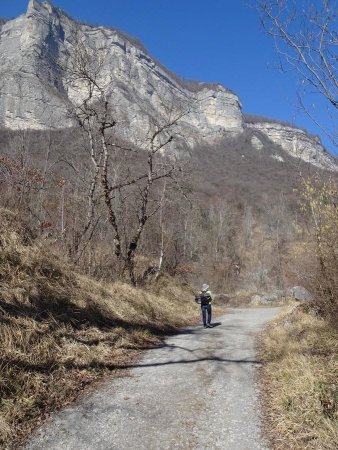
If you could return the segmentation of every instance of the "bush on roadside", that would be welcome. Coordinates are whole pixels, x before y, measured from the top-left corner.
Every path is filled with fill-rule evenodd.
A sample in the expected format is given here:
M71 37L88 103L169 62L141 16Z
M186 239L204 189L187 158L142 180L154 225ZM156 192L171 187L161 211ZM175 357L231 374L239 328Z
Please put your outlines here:
M312 246L310 242L309 249L313 248L314 259L314 263L307 276L313 296L311 304L312 308L321 315L337 326L338 322L338 187L336 182L332 179L324 180L318 177L303 179L303 187L302 196L303 198L302 209L310 219Z

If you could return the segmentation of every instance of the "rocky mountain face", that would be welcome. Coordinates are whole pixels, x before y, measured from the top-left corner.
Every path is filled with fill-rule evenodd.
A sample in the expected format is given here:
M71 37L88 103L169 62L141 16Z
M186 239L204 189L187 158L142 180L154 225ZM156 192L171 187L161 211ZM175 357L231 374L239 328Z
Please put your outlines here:
M320 168L324 168L330 170L336 170L336 164L333 158L328 155L324 149L318 137L309 135L305 130L282 124L277 122L266 120L252 121L247 117L245 121L245 126L254 131L262 133L272 142L277 145L289 155L310 163ZM252 145L259 150L262 148L263 144L258 135L254 134L251 141ZM280 161L284 161L284 157L276 153L271 156Z
M65 13L48 2L41 3L37 0L30 0L25 14L13 20L0 22L0 65L1 69L0 96L0 126L11 129L34 129L67 128L76 125L69 112L83 94L83 86L74 86L67 82L67 75L63 69L71 53L75 51L77 37L80 32L86 46L96 52L98 60L102 62L102 83L126 123L132 124L135 136L142 133L148 120L153 117L166 119L166 115L175 108L184 112L179 124L187 142L192 146L200 142L220 140L225 137L235 137L241 135L247 127L256 131L251 142L253 149L263 147L262 134L290 155L324 168L333 170L337 167L334 159L327 154L319 141L299 129L267 121L256 123L247 122L242 114L240 100L236 94L218 84L212 85L181 80L151 57L139 42L114 29L91 26L75 22ZM125 138L129 132L125 126ZM280 161L284 158L277 155Z

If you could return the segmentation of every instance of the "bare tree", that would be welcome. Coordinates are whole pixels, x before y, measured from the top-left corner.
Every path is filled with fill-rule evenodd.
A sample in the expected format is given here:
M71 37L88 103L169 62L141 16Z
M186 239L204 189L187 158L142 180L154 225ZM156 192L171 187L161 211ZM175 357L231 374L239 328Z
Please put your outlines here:
M165 179L175 184L180 168L173 155L166 156L163 151L175 139L174 128L186 113L175 104L169 105L166 109L167 113L165 117L149 117L148 124L145 125L146 131L142 137L133 136L132 129L130 143L124 143L121 137L122 124L119 118L119 107L114 96L114 83L109 73L105 70L103 49L92 48L79 31L75 40L76 44L75 49L68 55L67 62L63 68L67 78L68 87L72 90L74 98L74 107L70 111L88 137L90 158L92 163L92 175L89 185L88 199L90 205L87 226L91 226L98 192L103 199L108 220L113 233L114 253L121 266L120 273L128 278L132 284L136 284L135 267L135 257L144 228L149 219L161 209L161 195L157 195L157 181Z
M338 92L337 75L337 54L338 36L337 29L338 7L337 0L319 0L315 3L302 0L256 0L263 27L274 39L277 52L280 58L280 66L283 71L290 70L296 71L300 84L300 90L298 95L301 107L328 136L337 147L337 126ZM320 100L313 102L313 93L318 95L325 101L331 124L323 124L317 114L308 102L309 94L311 95L311 103L318 106Z

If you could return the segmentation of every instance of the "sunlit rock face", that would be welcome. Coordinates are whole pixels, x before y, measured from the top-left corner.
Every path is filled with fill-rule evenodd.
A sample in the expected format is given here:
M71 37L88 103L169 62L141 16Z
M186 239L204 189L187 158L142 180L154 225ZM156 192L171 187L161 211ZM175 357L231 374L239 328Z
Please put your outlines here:
M264 146L264 145L260 139L257 136L253 135L251 139L251 145L257 150L261 150Z
M76 44L75 37L81 33L90 49L97 49L97 55L103 63L102 70L102 81L108 94L112 95L117 109L123 111L122 118L132 124L134 132L145 129L148 115L158 118L162 116L164 121L169 110L174 108L184 113L180 123L190 137L199 138L241 133L242 129L241 105L237 96L220 85L208 85L204 83L188 83L179 79L154 60L139 43L118 31L102 27L94 27L77 23L68 17L65 13L48 2L41 3L36 0L30 0L26 14L2 25L0 39L0 60L2 73L0 111L0 124L12 129L27 128L41 129L71 127L74 123L69 114L72 103L79 101L87 94L79 85L75 88L67 83L67 77L62 69L68 54L72 52Z
M192 147L199 142L210 143L228 137L235 137L241 134L246 127L251 127L266 135L270 140L292 155L324 168L331 168L333 163L319 142L301 130L269 122L250 124L243 117L238 96L221 85L185 81L176 76L151 57L139 42L119 31L108 28L91 26L75 22L64 12L50 3L30 0L25 14L13 20L0 22L0 126L12 129L41 129L76 127L77 122L71 112L88 94L85 83L72 83L65 68L69 62L69 55L77 53L78 35L83 41L85 48L93 52L100 65L99 80L112 104L120 127L118 132L123 138L142 142L154 121L165 123L176 115L180 116L179 125L175 128L176 136L182 136L182 141ZM264 146L257 136L252 142L252 146L258 150Z
M58 52L57 48L62 35L59 14L52 14L52 8L48 5L43 6L33 0L29 4L26 14L4 24L1 29L0 40L0 67L1 72L0 91L1 95L0 102L0 123L6 127L14 129L27 128L40 129L52 127L56 124L70 126L70 122L66 117L66 109L67 99L64 95L60 78L51 65L53 58Z
M318 138L314 136L311 136L301 129L273 122L265 121L264 122L246 123L246 127L262 132L265 135L275 144L280 145L281 148L290 155L297 159L310 163L318 167L330 170L337 170L337 165L334 159L326 152Z

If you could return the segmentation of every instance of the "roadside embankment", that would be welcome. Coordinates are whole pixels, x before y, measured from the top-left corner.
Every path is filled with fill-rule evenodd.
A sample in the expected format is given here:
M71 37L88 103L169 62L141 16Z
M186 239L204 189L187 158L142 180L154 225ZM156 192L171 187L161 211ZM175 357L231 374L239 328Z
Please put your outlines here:
M333 450L338 448L338 331L323 320L297 308L283 314L273 321L264 333L261 342L261 358L264 363L260 372L260 378L263 405L265 412L265 429L275 450L289 449L298 450Z
M85 387L108 374L122 375L121 369L127 367L138 356L139 350L157 344L165 334L170 334L180 327L196 323L199 313L189 289L168 278L161 278L151 291L134 288L122 283L104 284L79 274L43 242L36 240L29 229L10 211L0 210L0 418L0 447L4 449L16 449L20 439L47 417L50 412L74 400Z

